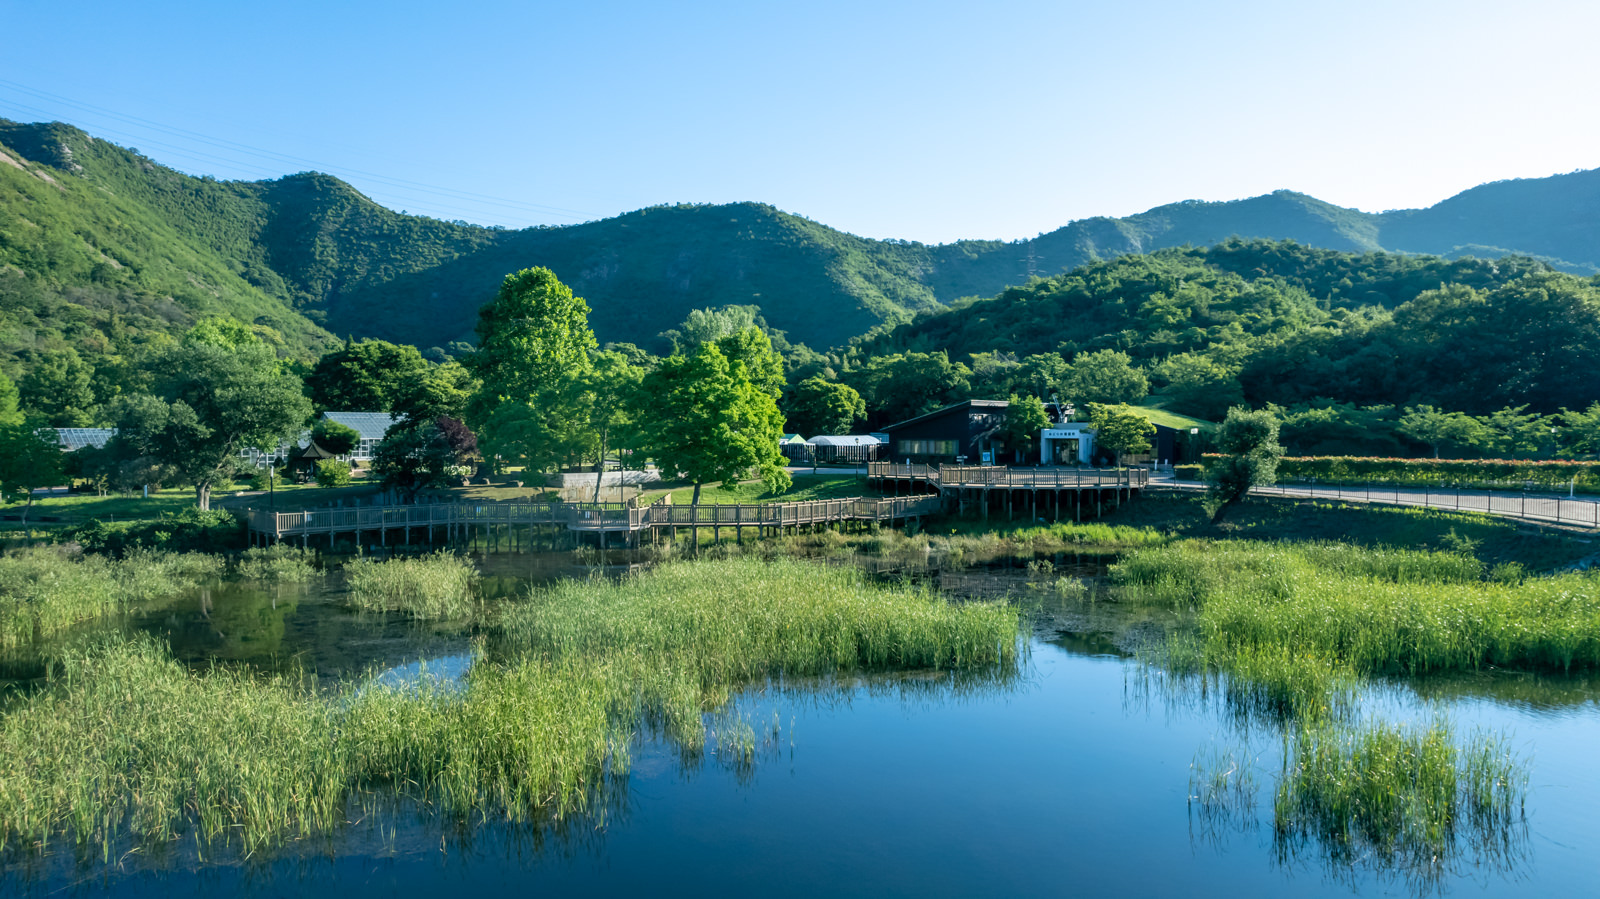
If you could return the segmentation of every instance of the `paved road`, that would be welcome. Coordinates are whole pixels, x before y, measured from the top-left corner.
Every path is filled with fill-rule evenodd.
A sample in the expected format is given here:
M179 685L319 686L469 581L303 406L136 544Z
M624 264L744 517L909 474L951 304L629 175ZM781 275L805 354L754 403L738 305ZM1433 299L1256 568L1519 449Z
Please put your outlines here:
M1600 498L1563 496L1551 493L1494 492L1490 491L1394 487L1384 486L1364 487L1291 484L1264 488L1254 488L1253 493L1261 495L1278 495L1477 512L1500 516L1594 528L1600 526ZM1181 489L1204 489L1204 483L1163 478L1151 480L1151 486Z

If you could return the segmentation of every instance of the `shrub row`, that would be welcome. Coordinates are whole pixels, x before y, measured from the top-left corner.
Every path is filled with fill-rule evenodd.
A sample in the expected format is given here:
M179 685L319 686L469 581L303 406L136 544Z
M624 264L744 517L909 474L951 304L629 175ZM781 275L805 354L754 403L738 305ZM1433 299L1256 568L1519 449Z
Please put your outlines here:
M1278 466L1278 480L1314 479L1338 482L1377 483L1405 486L1447 486L1451 487L1504 486L1510 482L1550 489L1574 487L1581 492L1600 492L1600 462L1564 460L1490 460L1422 459L1339 456L1283 457ZM1208 460L1219 457L1207 454Z

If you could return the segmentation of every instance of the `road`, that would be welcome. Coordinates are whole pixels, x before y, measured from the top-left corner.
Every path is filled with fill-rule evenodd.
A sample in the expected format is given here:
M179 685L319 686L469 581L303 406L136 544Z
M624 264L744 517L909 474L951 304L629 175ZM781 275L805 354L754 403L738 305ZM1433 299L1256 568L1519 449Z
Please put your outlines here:
M1442 510L1475 512L1507 517L1592 528L1600 527L1600 498L1567 496L1552 493L1508 492L1379 486L1367 487L1292 484L1252 489L1256 495L1275 495L1433 508ZM1152 477L1151 486L1179 489L1204 490L1204 483Z

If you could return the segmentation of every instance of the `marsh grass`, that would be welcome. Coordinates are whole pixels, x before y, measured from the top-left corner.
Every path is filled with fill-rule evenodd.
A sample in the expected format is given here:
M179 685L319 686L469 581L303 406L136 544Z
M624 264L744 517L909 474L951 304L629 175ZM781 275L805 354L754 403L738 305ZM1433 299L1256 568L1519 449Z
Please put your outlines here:
M1486 666L1568 671L1600 667L1600 578L1576 573L1543 578L1486 580L1483 563L1461 554L1354 547L1346 544L1275 544L1234 541L1187 541L1169 546L1135 552L1111 569L1114 580L1130 588L1123 595L1128 600L1197 609L1199 629L1218 656L1252 647L1286 646L1334 660L1361 674L1414 674L1478 669Z
M1526 771L1500 737L1477 733L1458 743L1447 720L1437 718L1411 725L1309 723L1300 727L1292 736L1274 801L1275 849L1281 859L1294 858L1311 845L1339 869L1357 865L1403 873L1420 888L1435 886L1453 864L1464 857L1474 866L1503 868L1520 855L1523 835Z
M402 612L420 619L466 620L480 612L479 583L482 577L470 559L442 551L415 558L399 558L383 561L360 558L345 564L350 604L359 610L373 612Z
M247 579L279 583L302 582L312 579L316 574L317 554L315 550L286 543L280 543L266 548L251 548L242 553L235 569L239 576Z
M130 550L120 561L96 555L78 556L58 548L40 547L0 556L0 649L9 652L33 645L79 623L111 615L135 605L177 593L220 574L224 564L219 557L197 554L175 554L143 549Z
M321 690L309 678L261 677L230 669L188 670L148 637L130 642L103 641L66 652L45 689L19 698L0 722L0 843L12 853L40 850L59 838L106 859L128 846L190 845L207 852L218 843L248 854L288 839L328 832L374 808L406 801L465 823L481 815L520 823L600 810L608 786L629 772L631 742L643 733L660 733L690 759L709 753L742 772L778 737L759 730L729 702L742 685L819 676L839 681L861 672L908 668L1004 677L1016 664L1020 647L1019 615L1006 605L949 604L926 590L875 587L857 573L808 563L738 559L675 564L617 582L594 580L542 588L502 613L491 649L483 649L461 686L424 679L416 684Z

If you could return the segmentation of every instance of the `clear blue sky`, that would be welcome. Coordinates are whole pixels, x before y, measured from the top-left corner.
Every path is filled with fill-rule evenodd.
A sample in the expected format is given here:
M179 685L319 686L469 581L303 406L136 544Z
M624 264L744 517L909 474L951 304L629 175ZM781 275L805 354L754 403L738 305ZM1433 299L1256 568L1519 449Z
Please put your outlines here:
M393 209L513 227L594 219L657 203L758 200L864 236L924 240L1027 237L1091 215L1125 215L1179 199L1227 200L1288 188L1368 211L1428 205L1482 182L1600 167L1595 51L1600 5L1592 2L1047 2L411 3L405 2L133 3L1 1L0 117L70 122L186 172L255 180L308 169L333 172Z

